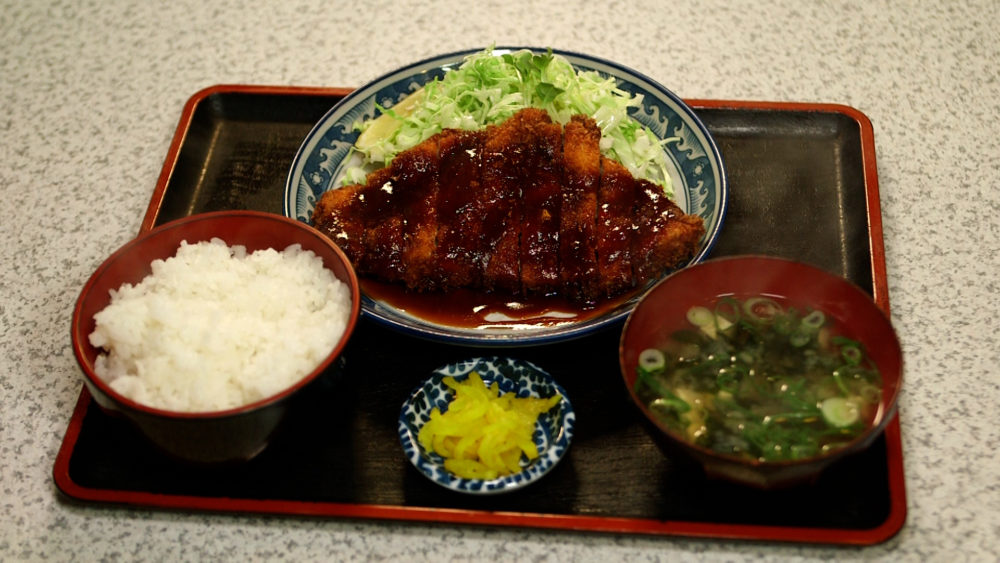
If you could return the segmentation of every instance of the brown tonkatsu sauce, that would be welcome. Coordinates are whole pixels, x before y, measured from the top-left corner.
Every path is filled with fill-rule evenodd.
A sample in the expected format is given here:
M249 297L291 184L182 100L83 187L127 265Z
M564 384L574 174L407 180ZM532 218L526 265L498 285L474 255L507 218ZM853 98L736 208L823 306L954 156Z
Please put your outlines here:
M394 308L431 323L466 329L497 327L540 328L580 322L600 316L614 309L633 296L636 291L589 305L585 305L554 295L513 296L508 294L467 289L457 289L444 292L414 292L399 284L362 279L361 286L365 294Z

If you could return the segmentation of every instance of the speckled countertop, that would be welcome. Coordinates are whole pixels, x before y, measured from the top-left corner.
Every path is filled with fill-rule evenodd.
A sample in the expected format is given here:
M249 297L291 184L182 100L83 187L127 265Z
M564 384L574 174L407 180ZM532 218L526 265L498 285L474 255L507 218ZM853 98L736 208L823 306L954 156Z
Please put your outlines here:
M1000 7L996 0L957 2L736 1L677 2L489 1L243 2L236 0L149 2L114 0L0 0L0 293L0 560L336 560L359 559L613 560L630 559L766 560L771 559L995 560L1000 548L1000 354L997 276L1000 271L1000 46L996 30ZM493 43L553 46L607 57L656 78L683 97L841 103L868 114L875 129L891 308L907 357L906 387L900 403L909 517L901 532L885 543L863 549L397 524L377 522L197 514L73 505L61 500L51 478L54 459L81 386L67 336L72 305L84 281L104 257L136 233L184 103L196 90L219 83L353 87L395 67L430 55Z

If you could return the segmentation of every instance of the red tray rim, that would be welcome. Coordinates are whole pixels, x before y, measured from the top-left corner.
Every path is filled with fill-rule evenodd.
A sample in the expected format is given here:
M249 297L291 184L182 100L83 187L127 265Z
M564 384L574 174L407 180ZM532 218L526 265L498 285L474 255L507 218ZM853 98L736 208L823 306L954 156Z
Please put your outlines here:
M907 506L899 418L898 413L885 429L890 507L886 520L878 526L867 529L849 529L672 521L637 518L488 511L386 505L175 495L84 487L73 481L69 464L92 397L83 386L54 464L53 475L57 488L69 498L82 501L156 508L215 512L256 513L404 521L472 524L574 531L623 533L700 538L853 545L871 545L883 542L896 535L906 522ZM850 106L828 103L684 99L694 109L731 109L839 113L856 122L860 131L872 270L874 301L885 313L890 314L873 126L866 114ZM138 234L153 228L193 117L198 105L213 95L228 93L293 96L345 96L354 90L349 88L219 84L199 90L186 101Z

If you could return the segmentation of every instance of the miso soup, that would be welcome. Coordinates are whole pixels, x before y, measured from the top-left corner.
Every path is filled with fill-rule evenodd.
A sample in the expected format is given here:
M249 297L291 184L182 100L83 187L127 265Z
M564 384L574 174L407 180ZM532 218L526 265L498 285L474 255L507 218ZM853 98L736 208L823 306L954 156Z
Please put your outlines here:
M701 446L723 454L765 461L795 460L812 457L844 446L872 425L877 415L882 391L879 373L860 344L838 332L838 327L824 312L767 296L753 296L744 298L727 297L689 309L685 326L673 332L667 342L640 353L635 391L652 413L674 432Z

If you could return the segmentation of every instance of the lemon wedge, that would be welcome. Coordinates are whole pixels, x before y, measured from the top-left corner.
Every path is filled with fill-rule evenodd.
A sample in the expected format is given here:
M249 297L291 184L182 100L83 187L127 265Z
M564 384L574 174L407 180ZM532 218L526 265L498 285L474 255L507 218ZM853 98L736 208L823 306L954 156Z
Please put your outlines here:
M401 118L409 116L417 109L424 99L426 91L421 87L390 108L393 113L384 113L370 122L359 136L355 143L356 148L367 153L380 142L390 137L402 124Z

